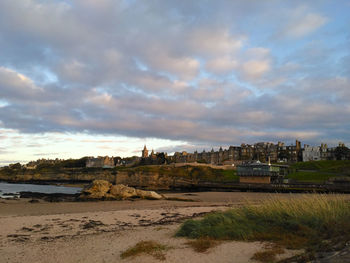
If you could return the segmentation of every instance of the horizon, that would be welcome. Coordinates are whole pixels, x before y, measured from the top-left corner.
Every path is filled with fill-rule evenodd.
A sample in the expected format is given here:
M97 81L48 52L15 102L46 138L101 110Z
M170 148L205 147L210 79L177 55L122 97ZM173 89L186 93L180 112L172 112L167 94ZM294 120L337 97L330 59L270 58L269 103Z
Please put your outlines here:
M51 1L31 0L21 1L5 0L0 3L0 167L12 163L24 163L41 158L75 159L85 156L132 156L139 153L145 144L161 152L173 153L178 149L191 152L246 143L281 141L289 145L295 143L296 138L304 144L319 146L322 142L334 147L340 142L350 145L350 16L350 2L345 0L334 3L322 0L309 2L299 0L291 2L276 0L267 2L257 1L166 1L154 0L145 2L126 0L76 1L56 0Z
M27 161L17 162L10 162L6 163L4 162L0 162L0 167L4 167L12 164L19 163L23 165L33 161L44 160L56 160L54 159L62 160L77 159L86 158L93 157L91 158L106 157L114 157L112 158L121 157L119 158L141 157L138 155L142 155L142 150L145 148L141 147L139 151L134 151L135 155L120 155L116 154L108 155L110 154L102 155L90 155L80 156L73 158L66 158L68 159L56 157L52 158L45 158L43 157ZM184 152L190 153L194 153L196 150L199 154L204 151L209 153L212 149L217 153L221 147L223 151L230 149L231 146L235 147L239 147L243 144L254 146L259 143L271 143L276 145L281 141L275 142L268 141L270 142L256 142L251 144L247 143L242 143L238 145L230 145L214 147L208 148L200 150L196 149L191 151L186 151ZM163 151L162 149L156 150L153 148L147 148L147 145L145 145L149 153L152 151L157 154L160 153L165 153L169 156L173 156L176 153L183 152L185 150L177 149L176 151L170 152ZM305 145L312 147L321 147L321 145L314 145L304 144L301 142L301 149L304 149ZM335 148L343 142L338 142L338 145L331 145L325 142L323 143L329 148ZM293 146L296 144L290 143L280 142L287 146ZM346 143L344 147L347 147Z

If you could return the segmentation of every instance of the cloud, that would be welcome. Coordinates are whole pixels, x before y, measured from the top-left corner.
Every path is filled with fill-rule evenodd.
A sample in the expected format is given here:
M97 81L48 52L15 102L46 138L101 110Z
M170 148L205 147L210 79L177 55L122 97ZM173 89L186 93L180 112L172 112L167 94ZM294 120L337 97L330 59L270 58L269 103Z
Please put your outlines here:
M21 134L54 133L121 135L137 138L159 138L184 141L188 148L200 146L238 144L242 141L291 139L297 136L309 140L316 140L318 135L331 140L339 137L350 138L346 130L349 122L349 73L348 69L350 51L338 24L342 24L322 2L308 6L302 1L297 1L292 4L281 1L264 2L260 1L221 1L203 4L192 1L153 1L145 3L141 1L50 1L29 0L17 2L6 0L0 3L0 113L1 127L18 130ZM333 37L320 30L314 40L302 39L326 24ZM337 126L344 129L335 131Z
M227 74L231 72L238 67L238 61L229 57L220 57L208 61L206 65L206 69L211 72L218 74Z
M39 95L42 93L42 89L36 86L33 81L29 78L11 69L3 67L0 67L0 84L1 88L0 93L1 98L11 99L18 98L26 99L30 99Z
M281 23L282 27L278 33L278 37L296 38L300 38L310 34L318 29L324 25L329 21L329 18L326 16L317 12L312 11L311 8L304 3L296 6L296 8L282 12L286 19L283 19Z
M213 57L222 56L226 56L234 54L242 48L244 40L244 37L241 36L235 37L226 29L216 28L201 28L192 31L188 41L192 52L196 54L207 56L215 56Z
M251 79L255 79L260 77L264 74L270 70L270 62L266 60L260 60L262 61L256 60L252 60L245 62L242 66L242 71L245 78Z
M322 26L326 23L328 19L325 17L321 15L312 13L307 13L304 17L300 18L296 21L290 22L290 23L287 27L285 33L286 36L295 37L301 37L311 33L316 30Z

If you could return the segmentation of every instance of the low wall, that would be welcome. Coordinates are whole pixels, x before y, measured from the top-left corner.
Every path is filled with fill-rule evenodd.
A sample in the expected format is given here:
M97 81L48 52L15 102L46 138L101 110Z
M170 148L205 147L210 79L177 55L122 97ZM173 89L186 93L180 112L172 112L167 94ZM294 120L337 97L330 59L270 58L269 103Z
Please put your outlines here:
M242 176L239 178L239 182L242 183L249 183L266 184L270 184L271 181L269 176Z

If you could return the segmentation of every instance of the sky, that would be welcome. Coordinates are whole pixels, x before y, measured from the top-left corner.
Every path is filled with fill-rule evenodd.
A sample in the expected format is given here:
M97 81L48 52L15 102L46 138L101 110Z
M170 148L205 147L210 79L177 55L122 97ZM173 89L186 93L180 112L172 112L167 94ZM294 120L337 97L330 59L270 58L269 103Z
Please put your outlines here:
M85 156L140 156L144 145L156 151L199 151L263 141L294 143L296 139L308 144L317 145L324 142L335 146L340 140L349 146L350 142L350 0L329 1L323 0L308 1L260 0L222 1L196 0L72 0L0 0L0 165L16 162L23 163L41 158L79 158Z

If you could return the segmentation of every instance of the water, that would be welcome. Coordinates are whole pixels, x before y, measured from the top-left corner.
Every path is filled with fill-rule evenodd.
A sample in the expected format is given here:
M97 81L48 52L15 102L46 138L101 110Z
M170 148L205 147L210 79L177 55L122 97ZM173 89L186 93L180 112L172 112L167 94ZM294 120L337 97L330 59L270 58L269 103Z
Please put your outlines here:
M68 187L64 186L48 185L26 184L16 184L10 183L0 182L0 198L9 198L20 195L19 194L19 192L34 192L50 194L53 193L72 194L79 193L82 189L83 188L77 187ZM4 197L4 194L12 194L10 195L5 195Z

